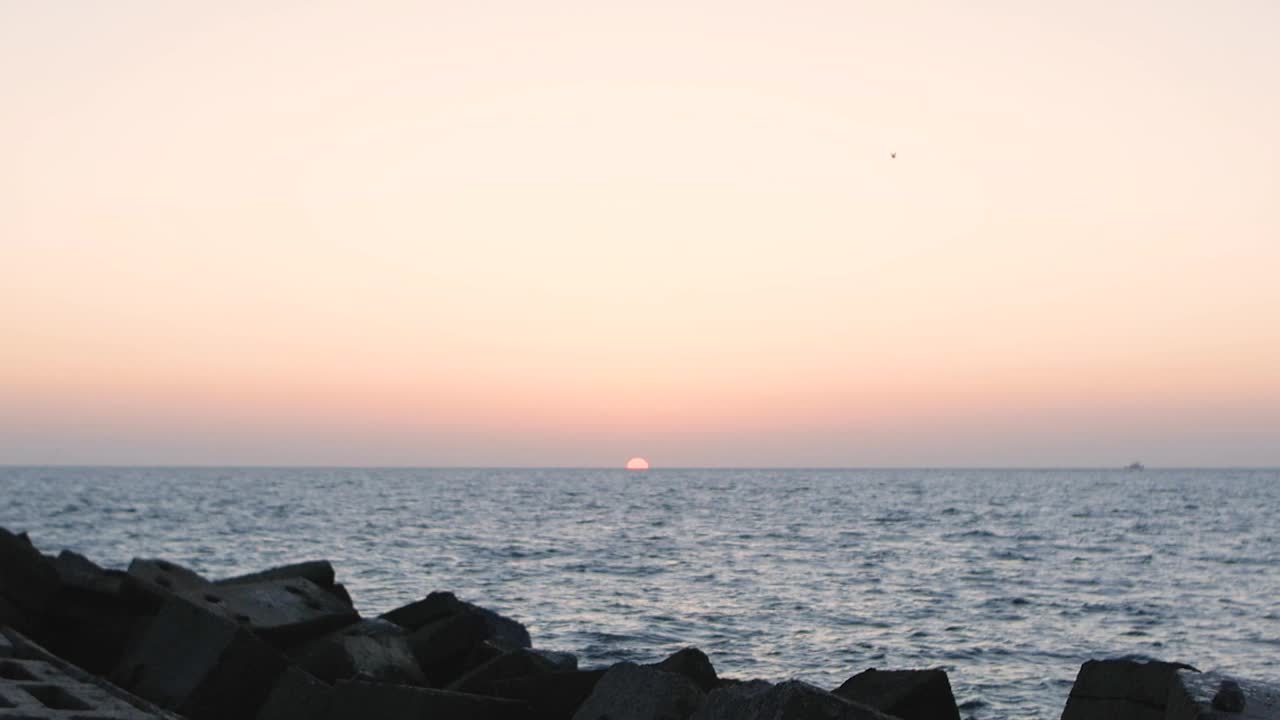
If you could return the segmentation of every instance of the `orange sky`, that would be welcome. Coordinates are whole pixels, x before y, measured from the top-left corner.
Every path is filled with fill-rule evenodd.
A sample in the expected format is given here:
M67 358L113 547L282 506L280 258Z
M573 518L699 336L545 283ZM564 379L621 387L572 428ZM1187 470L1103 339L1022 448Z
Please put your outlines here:
M672 465L1122 465L1280 465L1280 118L1279 5L1273 2L989 2L962 10L956 2L490 2L467 3L219 3L201 8L156 2L0 3L0 463L198 463L620 466L633 454Z

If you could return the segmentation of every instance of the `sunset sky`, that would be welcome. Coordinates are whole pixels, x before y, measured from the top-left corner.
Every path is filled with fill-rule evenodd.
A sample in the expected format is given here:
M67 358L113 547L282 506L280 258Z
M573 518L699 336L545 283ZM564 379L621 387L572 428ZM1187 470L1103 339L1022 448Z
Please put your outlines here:
M53 2L0 0L0 464L621 465L636 454L659 466L973 466L1280 465L1280 1L1200 0L657 2Z

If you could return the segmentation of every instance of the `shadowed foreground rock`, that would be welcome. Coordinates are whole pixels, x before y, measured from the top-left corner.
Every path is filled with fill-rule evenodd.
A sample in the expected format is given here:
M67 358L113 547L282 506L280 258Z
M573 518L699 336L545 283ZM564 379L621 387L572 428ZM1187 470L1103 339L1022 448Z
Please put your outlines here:
M668 720L688 718L703 700L703 692L691 680L684 676L630 663L619 663L608 670L596 685L592 693L573 716L573 720Z
M0 529L0 718L111 720L153 718L205 720L787 720L959 720L947 673L940 670L869 670L853 676L832 693L797 680L777 684L721 678L707 655L691 647L649 664L619 663L609 667L580 669L573 654L536 649L523 624L445 592L435 592L374 619L361 618L327 560L311 560L216 581L165 559L135 559L125 571L102 568L71 551L52 557L38 552L26 535ZM1206 673L1179 664L1123 659L1085 662L1071 692L1062 720L1204 720L1210 717L1280 720L1274 686Z
M946 673L940 669L888 671L870 669L852 677L832 692L845 699L864 704L904 720L961 720Z
M892 717L867 706L847 700L801 681L790 681L774 685L758 681L716 690L709 694L701 708L691 717L695 720L885 720Z
M1061 720L1090 720L1094 718L1132 718L1136 720L1163 720L1167 701L1177 670L1192 669L1186 664L1120 658L1087 662L1082 665L1072 688Z

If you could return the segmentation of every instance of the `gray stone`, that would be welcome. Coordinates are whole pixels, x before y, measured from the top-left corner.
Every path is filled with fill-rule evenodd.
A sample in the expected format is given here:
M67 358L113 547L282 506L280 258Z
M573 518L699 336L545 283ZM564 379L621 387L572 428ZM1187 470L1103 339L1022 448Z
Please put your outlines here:
M946 672L940 669L884 671L870 669L853 676L832 692L840 697L869 706L904 720L960 720L960 715Z
M256 720L312 720L322 715L331 704L332 687L298 667L289 667L279 678L256 716Z
M225 585L248 584L271 580L282 580L305 579L326 590L332 588L335 583L335 572L331 563L326 560L306 561L268 569L263 571L217 580L214 585Z
M408 640L408 633L402 627L380 619L362 621L337 631L330 633L289 651L289 655L302 668L321 680L331 683L362 675L380 682L410 685L426 685L427 681L414 656Z
M487 629L485 638L507 649L528 648L532 646L528 631L522 624L488 609L459 600L450 592L434 592L422 600L385 613L382 617L413 631L448 616L463 613L476 615L483 620Z
M229 617L278 646L295 644L358 621L359 616L352 608L306 579L296 578L287 580L270 580L228 585L208 585L197 590L185 590L179 594L193 603Z
M1102 717L1118 720L1163 720L1167 701L1175 674L1180 669L1194 669L1184 664L1129 658L1090 660L1082 665L1072 688L1062 715L1062 720L1091 720Z
M0 599L6 600L4 614L6 621L24 631L31 632L38 628L48 600L57 589L59 583L57 571L50 560L34 549L25 533L16 535L0 527Z
M773 685L759 680L720 688L708 694L704 703L693 716L691 720L892 720L892 717L870 707L850 701L803 682L795 680Z
M12 658L0 660L0 718L26 718L33 720L79 717L90 717L96 720L135 720L158 717L140 709L109 693L97 685L70 676L46 661Z
M680 650L658 663L645 666L658 670L682 675L695 683L704 693L713 690L720 684L716 672L709 659L702 651L694 647L689 647Z
M554 671L573 671L578 669L578 658L572 653L567 652L546 650L535 648L527 650L542 658L552 665Z
M287 664L282 655L235 621L175 595L170 598L131 644L112 675L113 682L151 701L195 720L253 717Z
M490 694L499 697L519 699L527 702L532 709L532 717L538 720L570 720L578 709L592 693L595 687L606 672L605 668L541 674L493 681L490 685Z
M573 720L686 720L700 704L704 694L693 681L684 676L630 663L620 663L610 668L600 680L591 694L573 716Z
M1224 720L1228 718L1243 720L1280 720L1280 684L1263 682L1227 676L1219 672L1198 673L1190 670L1179 670L1173 679L1166 707L1165 720ZM1229 707L1215 707L1215 699L1220 704L1229 703Z
M471 668L467 660L481 643L485 640L488 633L485 622L478 614L460 613L447 616L413 631L408 640L415 658L430 683L438 687L443 687Z
M128 566L127 575L168 592L195 591L211 585L211 582L194 571L167 560L136 558Z
M539 653L528 649L520 649L498 655L472 669L449 684L446 689L462 692L487 695L492 694L491 687L494 682L511 678L543 674L565 669L571 670L576 668L560 668Z
M325 720L348 720L352 718L363 720L424 720L428 718L470 720L527 720L529 709L526 703L514 700L478 696L441 690L355 681L339 683L333 690L329 707L321 717Z
M83 685L92 686L101 692L141 712L144 717L159 718L167 720L185 720L163 709L108 682L104 679L96 676L53 654L34 641L11 628L0 628L0 641L6 642L12 650L12 657L27 660L38 661L54 669L70 680ZM85 715L76 711L56 711L70 713L73 720L93 720L98 715Z

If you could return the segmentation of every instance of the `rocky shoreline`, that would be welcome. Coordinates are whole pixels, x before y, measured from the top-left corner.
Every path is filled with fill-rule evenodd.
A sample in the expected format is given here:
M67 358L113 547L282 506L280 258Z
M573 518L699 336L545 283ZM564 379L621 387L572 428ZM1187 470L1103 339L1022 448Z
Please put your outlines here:
M76 552L42 555L25 534L0 530L0 718L249 720L420 720L960 720L947 673L941 669L865 669L830 691L797 680L777 683L719 677L709 657L692 647L650 664L618 663L608 667L580 668L573 654L540 650L521 623L442 591L374 618L361 617L329 561L308 561L215 581L165 559L135 559L126 570L106 570ZM1095 718L1170 720L1223 717L1280 719L1280 693L1275 686L1197 670L1184 664L1121 658L1084 663L1062 714L1063 720Z

